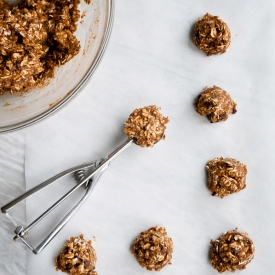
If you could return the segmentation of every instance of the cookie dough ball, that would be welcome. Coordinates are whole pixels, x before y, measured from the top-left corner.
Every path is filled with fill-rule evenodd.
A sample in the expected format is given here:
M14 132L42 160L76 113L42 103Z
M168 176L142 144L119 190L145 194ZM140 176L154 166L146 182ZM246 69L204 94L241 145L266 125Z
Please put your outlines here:
M159 271L166 265L171 263L173 248L173 243L172 239L168 237L165 228L155 226L151 228L146 231L140 233L140 234L135 241L132 249L132 253L137 257L137 260L141 266L146 268L148 270L154 270Z
M208 188L212 193L213 196L218 196L222 198L231 194L236 193L242 190L246 187L246 178L247 170L246 165L240 162L235 159L229 158L224 158L220 157L209 161L206 166L206 169L208 173Z
M208 120L212 123L220 122L221 121L226 121L229 115L237 112L236 108L237 104L233 101L228 93L222 89L216 86L211 87L206 87L198 97L194 105L197 112L202 116L207 116Z
M230 40L231 36L229 27L217 16L213 16L207 13L202 17L204 18L199 19L194 28L193 33L193 42L199 50L201 50L208 56L212 55L216 55L225 53L230 44Z
M211 250L211 259L210 261L214 269L215 269L220 273L227 271L233 272L237 270L245 269L247 264L250 263L254 256L255 249L253 243L253 241L249 238L247 233L238 232L237 228L234 230L226 232L215 241L211 240L210 243L212 245Z
M131 114L128 119L124 124L124 131L128 136L134 140L136 144L140 145L142 147L153 147L155 143L156 143L161 139L165 139L164 132L166 128L165 124L169 122L168 118L163 116L159 111L160 109L154 105L138 109L135 109Z
M68 274L73 275L97 275L97 272L95 270L95 266L97 258L96 257L96 253L94 249L91 244L92 244L92 240L85 240L82 234L78 237L71 237L69 241L68 239L62 250L55 260L56 266L56 271L60 270Z

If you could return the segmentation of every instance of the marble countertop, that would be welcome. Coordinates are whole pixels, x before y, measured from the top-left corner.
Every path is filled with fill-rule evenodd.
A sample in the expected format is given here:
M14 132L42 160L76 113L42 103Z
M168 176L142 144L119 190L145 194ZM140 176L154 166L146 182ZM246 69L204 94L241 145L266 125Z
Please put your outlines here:
M99 274L126 275L149 274L146 270L141 268L130 251L133 242L139 233L154 225L165 226L169 235L174 241L173 264L161 270L161 274L218 274L209 263L210 239L214 239L224 232L238 227L240 231L246 231L254 241L256 249L255 258L244 270L235 274L263 275L275 273L273 258L275 223L274 176L275 152L274 101L275 45L274 16L275 4L273 0L266 0L264 5L255 0L233 0L229 1L211 0L135 1L117 0L113 32L105 55L98 69L85 89L66 107L48 119L25 129L25 176L27 189L67 168L106 156L126 139L123 129L123 123L135 108L154 104L162 108L162 113L171 119L167 127L166 140L158 143L153 149L141 148L133 145L112 162L87 201L73 218L40 255L36 256L27 251L27 275L55 274L54 259L67 238L83 233L85 237L93 240L98 259L96 268ZM248 166L247 187L244 191L222 199L212 196L207 188L205 166L208 160L221 156L236 158ZM219 16L229 25L232 35L232 44L225 55L207 57L191 43L190 34L195 21L207 12ZM204 87L213 85L220 86L230 93L237 105L238 113L223 123L212 124L195 112L193 102ZM27 224L74 184L72 179L66 179L38 194L36 198L26 201L26 218ZM30 240L35 243L65 214L75 201L70 199L34 232Z

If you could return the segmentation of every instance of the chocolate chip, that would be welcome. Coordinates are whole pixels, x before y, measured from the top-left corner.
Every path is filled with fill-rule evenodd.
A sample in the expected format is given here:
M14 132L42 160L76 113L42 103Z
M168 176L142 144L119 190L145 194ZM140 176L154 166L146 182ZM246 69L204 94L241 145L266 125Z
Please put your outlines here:
M85 260L84 262L84 266L87 267L89 266L91 262L89 260Z
M226 117L227 119L227 114L225 113L221 114L219 117L219 121L221 121L225 119Z
M214 107L213 103L208 101L204 103L204 105L207 109L208 108Z
M213 121L211 121L212 113L210 114L208 114L207 117L210 122L213 123Z

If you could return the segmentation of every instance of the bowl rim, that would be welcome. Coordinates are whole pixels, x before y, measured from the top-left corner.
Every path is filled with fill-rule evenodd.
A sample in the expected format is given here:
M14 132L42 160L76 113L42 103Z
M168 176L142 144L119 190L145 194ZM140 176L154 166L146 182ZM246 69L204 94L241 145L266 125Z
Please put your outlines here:
M22 129L34 124L35 123L40 121L43 119L48 117L56 112L66 105L69 101L81 91L86 85L98 66L102 58L108 44L111 34L113 25L114 17L114 0L107 0L108 5L109 9L108 10L107 19L106 30L97 53L94 61L89 69L77 86L73 89L71 93L63 99L57 104L48 110L34 117L23 122L0 128L0 133L6 133Z

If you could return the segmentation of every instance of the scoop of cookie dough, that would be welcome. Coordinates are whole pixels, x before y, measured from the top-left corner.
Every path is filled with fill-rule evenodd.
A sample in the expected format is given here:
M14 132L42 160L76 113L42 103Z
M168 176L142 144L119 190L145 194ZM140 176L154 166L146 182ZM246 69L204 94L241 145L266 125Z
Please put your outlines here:
M201 50L208 56L212 55L216 55L225 53L230 44L230 40L231 36L229 27L217 16L213 16L207 13L203 17L199 19L194 28L193 33L193 42L199 50Z
M138 109L135 109L130 115L128 119L124 124L124 131L128 136L134 140L136 144L140 145L142 147L153 147L155 143L161 139L165 139L164 132L166 128L165 124L169 122L168 118L163 116L159 111L161 109L154 105Z
M220 157L209 161L206 166L206 169L208 173L208 188L212 193L213 196L218 196L221 198L231 194L236 193L242 190L246 187L246 178L247 170L246 165L240 162L235 159L229 158L225 158Z
M254 256L254 252L255 250L254 246L253 241L249 238L247 233L238 232L237 228L234 230L226 232L215 241L211 240L210 243L212 245L211 250L211 259L210 261L214 269L215 269L220 273L227 271L233 272L237 270L245 269L247 264L250 263Z
M173 248L173 243L172 239L168 237L165 228L155 226L151 228L146 231L140 233L140 234L135 241L132 249L132 253L137 257L137 260L141 266L146 268L148 270L154 270L159 271L166 265L171 263Z
M67 241L62 250L55 260L56 266L56 271L60 270L68 274L73 275L97 275L95 269L96 259L97 261L96 253L94 249L91 244L92 244L92 240L85 240L82 234L78 237L72 237Z
M222 89L216 86L211 87L206 87L198 97L194 105L196 110L199 114L203 116L207 116L208 120L212 123L223 121L226 121L229 115L237 112L236 108L237 104L233 101L228 93Z

